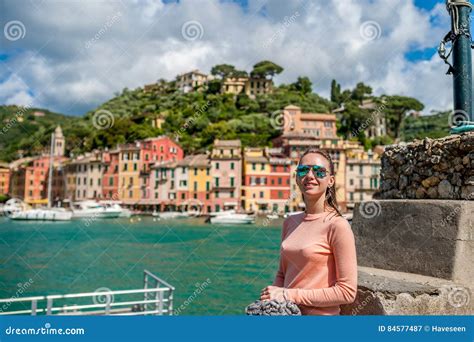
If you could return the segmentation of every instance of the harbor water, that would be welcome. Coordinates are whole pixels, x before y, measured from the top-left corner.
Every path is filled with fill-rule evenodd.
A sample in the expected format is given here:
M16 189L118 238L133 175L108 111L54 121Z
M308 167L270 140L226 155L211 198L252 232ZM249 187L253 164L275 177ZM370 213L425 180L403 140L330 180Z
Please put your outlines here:
M271 284L278 266L280 231L283 220L260 219L253 225L213 225L205 223L203 218L164 220L137 216L130 218L95 220L76 220L64 222L13 221L0 217L0 298L23 296L46 295L91 292L105 288L112 290L138 289L143 287L143 270L147 269L173 285L176 289L174 295L174 307L179 315L242 315L246 306L258 298L262 287Z

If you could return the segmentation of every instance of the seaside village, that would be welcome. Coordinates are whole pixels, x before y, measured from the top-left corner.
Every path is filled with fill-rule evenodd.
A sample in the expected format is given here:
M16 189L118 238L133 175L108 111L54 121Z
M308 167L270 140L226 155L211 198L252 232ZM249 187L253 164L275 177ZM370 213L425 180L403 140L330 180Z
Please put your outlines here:
M55 131L51 158L49 152L39 156L23 158L9 163L0 163L0 193L22 201L34 208L47 206L49 197L53 207L72 207L74 203L86 202L103 203L115 203L135 213L186 212L192 211L204 215L211 213L233 210L243 213L267 214L282 216L287 213L304 210L304 205L295 180L295 170L300 154L310 147L317 147L330 153L335 163L338 201L343 212L351 212L355 202L371 200L380 183L380 156L383 151L383 146L365 152L361 143L344 140L336 135L337 111L330 113L305 113L297 106L289 105L282 109L284 121L281 135L272 142L272 147L242 147L240 140L215 140L209 152L201 154L185 155L178 142L168 136L160 136L117 146L111 149L95 150L70 158L64 155L66 138L58 125ZM237 77L223 80L221 92L238 94L244 92L251 96L272 92L272 80ZM196 70L177 76L177 85L182 92L199 91L211 77ZM385 134L385 120L379 120L365 131L368 138ZM375 105L366 100L362 105L375 110ZM145 91L154 91L155 84L145 85Z

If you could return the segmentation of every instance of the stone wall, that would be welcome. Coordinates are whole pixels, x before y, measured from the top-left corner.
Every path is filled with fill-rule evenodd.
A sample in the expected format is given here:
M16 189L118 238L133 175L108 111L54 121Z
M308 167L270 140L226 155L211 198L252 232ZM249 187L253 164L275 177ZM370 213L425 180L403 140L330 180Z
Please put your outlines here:
M402 144L387 146L381 160L381 188L373 197L383 199L463 199L474 200L474 131L459 135L452 135L439 139L429 139L419 140L403 145Z

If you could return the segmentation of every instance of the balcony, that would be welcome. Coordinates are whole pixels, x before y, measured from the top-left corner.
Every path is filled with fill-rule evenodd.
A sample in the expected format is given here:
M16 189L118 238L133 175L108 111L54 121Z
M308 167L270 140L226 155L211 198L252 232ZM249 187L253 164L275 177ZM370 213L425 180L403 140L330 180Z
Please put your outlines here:
M212 188L212 190L216 191L229 190L229 191L237 189L236 188L236 186L226 185L228 186L224 185L214 185Z
M148 177L150 175L150 171L148 170L142 170L139 172L139 176L142 177Z

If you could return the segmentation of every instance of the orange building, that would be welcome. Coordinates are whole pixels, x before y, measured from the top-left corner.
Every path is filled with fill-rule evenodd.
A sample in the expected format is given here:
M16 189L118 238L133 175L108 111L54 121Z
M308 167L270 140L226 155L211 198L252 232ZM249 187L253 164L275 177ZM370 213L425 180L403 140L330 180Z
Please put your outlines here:
M6 163L0 162L0 195L8 195L10 189L9 185L10 181L10 169L8 164Z

